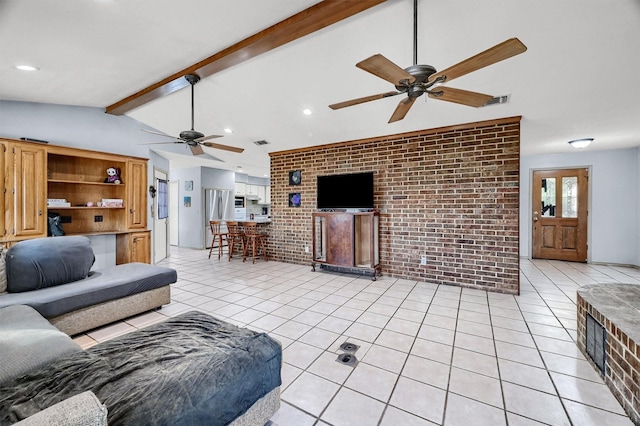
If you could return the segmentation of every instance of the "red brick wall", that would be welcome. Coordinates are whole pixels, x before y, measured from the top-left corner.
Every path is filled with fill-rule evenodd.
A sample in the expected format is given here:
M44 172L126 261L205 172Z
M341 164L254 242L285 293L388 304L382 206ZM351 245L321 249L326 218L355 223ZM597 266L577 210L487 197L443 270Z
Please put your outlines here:
M311 264L311 253L305 253L305 246L312 246L311 213L316 210L316 176L321 175L374 171L375 208L381 211L380 238L380 253L382 274L396 277L518 294L519 290L519 160L520 116L502 119L314 147L271 154L271 212L273 221L270 227L269 250L273 259L291 263ZM288 193L301 192L302 207L288 207ZM298 186L289 186L289 171L302 170L302 183ZM428 265L420 266L420 255L427 255Z
M604 381L636 426L640 423L640 346L614 323L619 319L607 318L588 302L579 291L577 295L577 345L588 361L599 371L587 353L586 346L586 323L587 313L591 315L600 325L606 328L606 362Z

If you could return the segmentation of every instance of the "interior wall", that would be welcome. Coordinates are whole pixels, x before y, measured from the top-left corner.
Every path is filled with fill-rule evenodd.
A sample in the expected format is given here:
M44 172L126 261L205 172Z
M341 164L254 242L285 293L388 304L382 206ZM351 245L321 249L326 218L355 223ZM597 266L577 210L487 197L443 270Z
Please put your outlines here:
M383 275L511 293L519 292L518 217L520 116L504 119L336 144L271 154L271 211L273 222L270 226L269 243L270 257L286 262L310 264L312 257L304 248L312 245L312 214L316 209L316 176L321 175L374 171L375 208L381 211L380 236L380 257ZM302 170L302 183L298 186L289 186L289 171ZM301 193L302 207L288 207L288 193ZM427 255L428 265L420 266L421 255Z
M202 195L201 167L192 167L172 170L171 180L178 180L178 186L179 190L178 197L179 203L178 207L179 215L178 222L179 236L179 246L190 248L204 248L203 241L204 241L202 225L203 222L202 209L203 202ZM192 181L192 189L188 190L185 186L187 181ZM188 205L186 197L190 198Z
M520 238L520 254L524 257L531 257L531 173L533 169L556 168L590 167L589 186L590 190L588 232L588 258L589 262L638 265L639 207L638 194L640 190L638 174L638 148L630 149L602 151L580 151L564 154L552 154L522 157L521 161Z
M217 169L212 168L208 167L202 167L202 187L205 188L228 189L234 191L235 176L235 172L227 170Z
M167 159L150 150L149 155L148 180L148 186L156 184L153 171L154 167L167 173L168 181L171 177L170 170L170 161ZM152 214L153 200L149 196L148 201L148 208L150 216L148 222L148 229L155 231L155 222ZM152 253L154 252L153 248L155 247L155 233L156 232L151 232L151 241ZM167 255L170 256L169 242L168 231L167 234ZM155 262L156 258L151 261ZM169 220L173 220L170 217Z
M636 234L636 258L635 265L640 267L640 147L635 148L636 158L636 177L635 181L637 186L636 195Z
M97 108L35 103L8 101L0 101L0 136L18 139L24 137L45 140L52 144L71 147L102 151L145 158L149 158L149 146L139 145L145 134L139 129L147 126L127 116L117 116L106 114L103 108Z

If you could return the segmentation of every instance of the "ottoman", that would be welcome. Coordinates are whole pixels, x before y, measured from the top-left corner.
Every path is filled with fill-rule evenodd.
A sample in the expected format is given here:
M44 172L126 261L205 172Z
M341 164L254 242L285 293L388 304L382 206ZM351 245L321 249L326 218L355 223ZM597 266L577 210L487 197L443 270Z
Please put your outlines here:
M282 350L279 343L265 334L232 325L201 312L193 311L97 345L85 351L76 352L61 358L42 369L0 386L0 424L10 424L84 391L92 391L108 409L108 425L264 425L279 407L279 388L281 381Z

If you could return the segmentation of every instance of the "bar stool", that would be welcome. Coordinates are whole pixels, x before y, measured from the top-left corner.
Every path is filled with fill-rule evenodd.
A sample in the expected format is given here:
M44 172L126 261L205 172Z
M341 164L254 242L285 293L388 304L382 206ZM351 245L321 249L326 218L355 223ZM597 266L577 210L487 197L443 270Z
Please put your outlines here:
M218 260L220 260L222 254L222 250L223 238L229 246L228 239L228 234L221 232L221 221L210 221L209 223L212 235L211 245L208 258L210 258L214 247L214 244L217 240L218 244Z
M227 226L228 257L229 261L233 258L234 247L236 242L240 242L242 254L245 250L245 239L244 234L241 229L239 222L233 221L226 222Z
M244 225L245 244L243 254L243 262L246 261L248 250L250 245L252 249L252 263L254 263L257 256L257 252L261 247L262 251L262 255L267 262L268 258L265 245L266 234L259 233L257 230L257 222L245 222Z

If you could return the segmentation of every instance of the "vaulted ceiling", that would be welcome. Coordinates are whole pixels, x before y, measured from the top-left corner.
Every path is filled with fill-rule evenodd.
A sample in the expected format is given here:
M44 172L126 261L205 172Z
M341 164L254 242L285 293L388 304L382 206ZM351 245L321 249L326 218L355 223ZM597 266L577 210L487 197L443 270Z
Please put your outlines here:
M417 61L441 70L514 36L527 45L527 52L456 79L449 86L497 96L509 95L509 103L475 108L420 96L402 121L386 123L403 95L387 98L333 111L328 104L394 90L390 83L354 66L357 62L379 53L404 68L413 64L413 0L387 0L328 26L255 56L251 52L201 80L195 87L195 129L203 133L225 135L215 142L245 148L242 154L205 148L205 152L224 161L194 159L184 145L149 145L172 160L172 166L202 164L262 176L269 171L269 152L518 115L522 116L522 155L571 151L567 141L583 137L596 138L589 151L640 146L640 2L636 0L519 0L474 0L418 1ZM283 0L135 0L0 0L0 99L106 108L235 45L246 43L248 38L320 3L316 0L287 1ZM190 128L190 92L187 87L142 104L124 113L152 128L173 135ZM39 72L25 73L13 68L21 62L39 66ZM140 143L170 140L140 132ZM267 140L270 144L258 147L253 141Z

